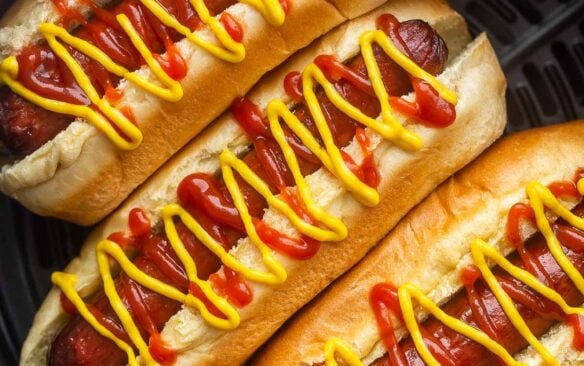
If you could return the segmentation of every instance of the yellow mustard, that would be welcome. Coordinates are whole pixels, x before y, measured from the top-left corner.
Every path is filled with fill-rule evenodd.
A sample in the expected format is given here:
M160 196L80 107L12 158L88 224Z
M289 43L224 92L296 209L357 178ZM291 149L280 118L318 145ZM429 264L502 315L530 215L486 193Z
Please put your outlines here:
M541 343L531 331L517 310L512 300L500 285L487 262L487 258L514 277L522 282L541 295L558 305L564 313L570 315L575 314L584 315L584 308L569 306L559 293L541 282L529 272L514 265L493 247L489 245L480 239L475 239L470 246L471 255L475 264L480 270L482 277L493 292L508 318L518 331L538 353L546 365L559 365L558 361ZM411 335L418 352L426 364L432 366L439 366L438 362L425 345L415 314L412 298L416 300L420 305L445 325L482 345L509 365L522 365L522 363L515 361L503 346L494 341L485 333L443 312L440 307L424 294L413 284L403 284L398 290L398 297L405 324ZM563 206L547 187L538 182L530 182L526 189L527 196L535 214L537 227L543 235L552 254L561 267L573 281L580 291L584 291L584 280L579 272L570 261L563 251L545 214L545 207L578 229L584 230L584 219L579 217ZM576 184L580 193L584 194L584 179L580 179ZM354 362L349 365L359 365Z
M536 223L538 228L542 233L553 256L560 266L567 274L581 292L584 293L584 279L562 250L560 244L551 227L545 214L544 207L546 207L552 212L565 220L571 225L579 229L584 230L584 219L575 215L568 209L561 204L548 188L537 182L530 182L527 187L527 195L531 205L535 213ZM577 183L578 189L583 186L584 179L580 179Z
M328 340L325 344L325 362L326 366L338 366L335 356L338 354L342 359L346 365L353 366L362 366L363 364L358 356L351 348L346 342L339 338L333 337Z
M433 356L424 343L422 335L418 325L413 306L412 299L416 299L421 306L426 309L439 320L452 329L458 332L480 344L498 356L508 365L521 365L521 363L516 362L503 346L492 340L489 336L473 327L443 312L438 305L425 295L415 286L411 284L404 284L398 290L398 298L406 326L411 335L418 352L426 364L430 366L440 366L440 364Z
M188 229L228 267L251 281L272 285L277 285L286 281L287 273L272 251L259 237L233 172L237 172L251 187L264 197L270 206L286 217L297 231L320 242L339 242L347 237L347 229L342 221L328 213L314 202L311 191L302 174L296 157L286 138L279 120L283 120L302 141L343 184L352 193L364 204L372 206L378 203L379 195L377 191L360 181L346 166L339 150L334 143L333 138L315 94L315 83L320 84L331 101L342 111L403 148L414 150L421 147L421 138L402 127L392 115L379 70L371 50L371 42L377 42L408 72L427 81L437 88L438 92L450 101L456 103L456 97L433 77L422 70L393 46L388 36L381 32L366 32L374 37L361 37L361 47L376 93L385 109L381 122L370 118L344 99L315 64L308 65L303 72L303 91L306 102L324 142L324 149L307 129L281 100L275 99L268 104L267 114L272 134L282 150L286 161L293 176L301 200L308 213L316 220L316 224L308 224L282 199L272 194L268 185L248 166L229 150L224 150L220 156L220 167L224 181L241 218L250 241L258 250L267 271L258 271L247 267L230 254L185 210L179 204L170 204L161 209L166 234L174 250L185 268L189 281L199 286L209 301L225 315L226 319L219 318L210 313L200 300L189 294L184 294L173 287L155 279L138 270L117 244L107 240L100 242L97 247L97 256L106 294L130 338L144 360L151 359L148 349L129 313L116 292L107 260L108 256L113 257L130 278L151 290L198 310L204 320L216 328L227 330L235 329L240 323L239 313L228 301L215 293L208 281L201 281L197 276L196 265L177 234L173 218L178 216ZM352 361L359 358L350 355L349 347L336 341L331 343L329 359L334 359L335 351ZM73 303L78 307L85 307L74 288L74 282L53 282L63 289L66 295L73 294L77 297ZM96 327L95 319L85 318L89 323ZM130 359L135 356L128 353Z
M73 57L62 43L66 44L101 64L109 72L127 80L142 89L166 101L176 102L183 98L183 90L180 82L174 80L165 72L141 38L129 19L123 14L118 14L116 19L142 57L159 83L151 82L117 64L104 52L90 43L72 35L65 28L49 23L42 23L39 28L41 34L55 53L71 71L76 81L89 98L92 104L97 107L97 111L88 106L79 105L46 98L30 90L17 80L19 66L16 57L10 56L0 64L0 84L5 84L14 92L32 103L52 112L72 115L87 120L104 134L120 149L131 150L139 146L143 140L142 132L122 113L108 102L106 98L101 98L82 67ZM155 0L141 0L142 4L148 8L162 23L183 35L194 44L221 59L233 63L241 62L245 57L245 46L241 43L234 41L218 19L211 15L203 0L189 0L201 21L208 26L215 36L219 44L207 41L179 22ZM258 9L272 25L280 25L284 22L285 13L278 0L245 0L252 6Z
M75 289L75 287L77 280L77 276L61 272L54 272L51 277L52 283L56 286L60 288L63 293L71 302L75 306L79 313L98 333L114 342L119 348L127 353L130 366L138 366L138 364L132 347L128 344L117 337L109 330L99 322L89 310L82 298L79 295Z
M282 25L284 23L286 15L283 8L278 0L241 0L241 3L247 4L255 7L270 24L276 26Z
M559 293L541 282L529 272L514 265L494 248L480 239L476 239L471 244L471 253L474 263L479 269L483 278L493 292L508 318L518 331L538 353L546 365L560 365L554 357L541 343L531 331L517 310L512 300L498 282L487 262L486 257L494 263L541 295L558 305L565 314L577 314L584 315L584 309L569 306ZM544 207L565 220L578 229L584 230L584 219L575 215L560 203L547 187L537 182L530 182L526 189L527 196L535 214L536 225L545 238L550 251L560 266L573 281L580 291L584 291L584 279L565 254L546 217ZM457 319L449 317L445 314L440 318L434 311L442 312L436 305L428 299L423 300L416 298L425 307L431 306L435 309L429 311L445 324L450 327L481 344L500 357L508 364L520 364L515 361L508 360L507 355L500 354L497 350L499 346L484 333L463 323ZM438 365L436 361L423 342L414 316L411 301L402 303L402 288L399 289L400 303L408 329L411 333L419 353L428 365ZM413 289L423 296L420 292L411 285L406 285L404 295ZM582 178L577 185L581 193L584 186Z
M376 206L379 201L379 194L375 189L362 182L345 164L339 148L335 145L334 140L314 91L316 84L321 86L329 99L339 110L403 149L412 151L422 148L422 142L419 136L403 127L396 118L389 103L389 95L383 83L380 71L372 50L373 43L379 44L387 54L407 72L411 75L426 81L437 90L441 97L453 105L457 104L457 96L433 76L426 72L395 47L388 36L382 30L364 32L360 38L360 47L374 91L381 106L381 121L369 117L344 99L315 63L310 64L303 71L302 79L303 95L324 144L324 149L302 123L292 114L281 100L274 100L268 104L267 113L271 131L278 130L280 118L285 121L290 128L336 178L340 180L345 188L349 191L365 206ZM300 175L294 155L282 136L278 142L284 152L289 166Z

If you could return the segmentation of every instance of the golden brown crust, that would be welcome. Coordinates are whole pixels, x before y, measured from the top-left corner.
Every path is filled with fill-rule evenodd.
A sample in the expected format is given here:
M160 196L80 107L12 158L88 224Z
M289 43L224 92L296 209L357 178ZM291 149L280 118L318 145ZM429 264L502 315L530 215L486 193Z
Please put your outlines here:
M503 240L504 222L509 206L525 197L524 190L527 183L534 180L546 183L561 179L571 179L576 169L584 165L584 120L550 127L531 130L513 135L498 142L471 164L444 183L401 221L397 227L359 264L320 295L317 299L304 309L256 355L253 365L299 365L322 360L324 343L332 336L341 337L355 347L363 358L372 352L379 339L374 317L367 297L372 286L381 282L389 282L398 286L406 282L415 283L424 291L434 295L441 302L460 286L455 278L446 276L460 266L461 258L468 253L468 243L475 237L481 237L507 252L511 246Z
M166 103L153 100L143 103L144 93L131 97L133 109L138 118L144 137L143 143L135 150L128 152L118 150L101 134L92 127L79 154L72 162L64 163L62 159L54 160L56 152L69 146L53 146L50 152L42 155L38 152L15 164L20 166L16 175L14 167L5 168L0 176L0 186L5 193L10 195L39 215L52 216L84 225L93 224L115 209L132 191L179 149L216 117L238 96L244 95L261 76L284 60L292 53L345 20L334 6L323 0L295 0L283 26L275 27L268 25L256 10L246 5L233 6L229 10L242 24L245 30L244 42L247 53L246 60L237 64L223 62L200 50L192 55L196 60L190 62L190 72L182 82L185 96L179 103ZM30 178L40 173L34 169L50 160L54 166L54 173L38 178ZM70 145L69 139L61 145ZM38 161L32 164L33 157Z
M199 315L185 308L169 320L162 335L169 346L181 350L177 364L236 364L242 362L291 315L335 278L354 264L411 208L443 180L476 156L501 134L505 121L504 89L505 81L493 51L483 34L462 53L459 47L470 40L462 19L441 1L420 1L413 4L407 0L395 0L365 16L338 28L293 57L284 65L265 77L248 97L262 107L274 98L285 98L281 80L290 71L303 69L316 55L328 53L346 60L358 51L358 33L374 27L376 17L383 12L391 12L401 19L424 18L444 36L454 58L440 78L460 96L455 124L445 129L431 129L418 125L407 126L422 136L424 148L414 153L407 153L386 142L380 142L375 151L382 179L380 186L381 204L371 209L361 206L323 169L306 178L317 203L343 220L349 229L349 238L336 244L323 243L317 256L307 261L295 261L276 254L288 272L287 283L274 288L250 282L254 293L254 301L240 310L241 324L236 330L227 332L214 329L202 321ZM237 153L247 150L249 142L230 114L225 114L166 164L89 237L84 246L80 257L72 262L67 271L78 274L80 281L78 289L85 293L94 290L99 284L94 251L95 245L110 232L127 230L127 214L133 207L140 207L146 210L154 221L159 218L162 206L174 200L176 187L184 176L194 171L213 173L218 169L218 157L224 146ZM53 288L40 310L22 352L21 363L35 364L43 361L53 337L65 320L59 305L59 292ZM232 253L252 266L259 265L249 254L251 244L243 239ZM273 209L269 209L264 217L268 225L278 228L287 224Z

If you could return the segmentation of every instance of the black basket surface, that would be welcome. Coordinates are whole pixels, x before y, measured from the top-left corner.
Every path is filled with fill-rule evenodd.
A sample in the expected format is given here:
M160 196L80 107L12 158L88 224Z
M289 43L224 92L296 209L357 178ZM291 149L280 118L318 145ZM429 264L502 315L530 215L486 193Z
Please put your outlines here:
M578 118L584 118L584 0L451 0L452 6L465 16L474 35L486 31L496 50L508 81L507 97L509 122L507 133L537 126L551 124ZM36 310L50 287L50 273L65 266L78 252L83 239L89 230L57 220L42 218L32 214L15 202L0 194L0 365L15 365L18 361L19 350L26 336ZM0 0L0 14L10 6L12 0Z

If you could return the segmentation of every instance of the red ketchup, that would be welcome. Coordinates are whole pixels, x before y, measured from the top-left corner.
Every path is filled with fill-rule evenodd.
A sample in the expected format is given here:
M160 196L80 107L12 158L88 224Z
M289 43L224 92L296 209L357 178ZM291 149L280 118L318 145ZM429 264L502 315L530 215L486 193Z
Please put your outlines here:
M481 330L485 332L488 336L499 344L503 344L501 338L494 325L489 321L489 315L479 294L475 288L475 282L481 278L480 270L474 265L470 265L470 266L463 268L460 274L460 278L466 290L468 302L472 311L474 318L480 327Z
M139 208L135 208L130 211L128 220L129 224L130 231L133 236L137 238L143 238L151 233L151 226L150 221L145 211Z
M381 179L371 147L371 142L365 130L361 128L357 128L356 133L356 138L361 148L364 157L361 163L354 172L360 179L362 181L371 187L378 187Z
M156 60L157 60L162 68L169 76L175 80L179 80L183 79L186 75L188 71L188 67L185 60L180 53L177 48L173 43L169 43L166 47L166 55L155 55Z
M574 227L569 225L565 225L553 224L553 229L556 236L563 246L568 248L576 253L584 253L584 232Z
M243 38L243 31L242 27L232 15L224 11L221 15L220 20L223 25L228 33L234 41L238 42L242 42Z
M304 235L299 238L292 238L281 233L265 224L260 220L254 220L254 225L259 236L264 243L273 249L290 257L299 260L306 260L311 258L318 252L320 245L318 241Z
M149 350L153 358L159 363L164 366L169 366L174 364L176 360L177 356L177 352L169 348L162 339L159 333L154 333L156 334L151 335L149 343Z
M322 55L315 58L314 62L324 74L330 82L336 82L342 79L346 80L357 89L373 97L375 96L375 93L368 77L354 70L337 60L333 56L327 55Z
M570 181L563 182L555 182L551 183L548 187L554 196L564 198L569 198L578 199L581 197L578 191L575 183Z
M226 319L226 316L207 298L199 286L194 283L190 283L189 288L189 293L193 296L201 300L204 305L208 310L212 314L217 317L222 319Z
M180 80L186 76L188 69L185 61L173 44L184 37L173 29L167 27L142 4L136 0L124 0L106 8L101 8L91 1L86 1L86 5L90 7L95 16L87 21L80 11L70 8L65 0L51 0L63 18L61 25L67 29L80 25L71 34L91 43L103 51L115 62L132 71L141 67L145 62L117 21L116 16L122 14L127 16L145 44L158 61L165 72L175 80ZM45 43L28 47L17 56L19 67L18 79L30 90L46 98L79 105L91 105L90 101L81 89L64 63ZM101 95L105 94L109 89L117 86L119 79L116 75L110 74L102 65L70 47L66 46L70 53L79 63L89 77L91 82ZM172 16L192 31L198 28L202 23L188 0L165 0L161 4ZM232 16L226 13L222 13L220 20L231 37L239 43L243 37L243 29ZM207 3L210 9L219 12L236 2L228 0L216 3L212 1ZM117 97L108 92L108 99L116 101ZM159 55L166 52L164 56Z
M573 340L572 344L577 351L584 352L584 316L575 314L566 316L566 323L570 325L574 332Z
M299 193L297 191L293 191L290 189L286 188L281 190L281 194L280 198L284 200L293 210L296 214L306 222L310 224L315 225L317 222L310 214L305 207L300 197Z
M224 268L224 277L217 274L211 275L209 279L213 285L213 288L220 294L226 297L231 303L240 308L245 306L253 300L253 294L249 286L246 282L242 275L225 266Z
M526 204L518 203L513 206L508 214L507 229L507 237L518 248L518 252L525 269L534 275L541 281L549 287L554 288L554 283L538 257L525 249L525 243L519 232L519 224L521 219L526 219L535 222L535 215L532 208ZM577 315L562 315L562 311L557 305L546 299L535 300L530 303L526 295L518 299L516 290L514 301L525 304L538 313L547 315L554 314L557 319L563 319L574 328L573 346L580 350L584 350L584 317ZM571 226L556 222L551 225L559 242L564 246L577 253L584 253L584 233ZM584 176L584 171L578 168L573 181L552 182L548 187L554 196L562 198L581 199L575 183Z
M456 111L453 105L445 101L431 85L424 81L410 76L410 80L413 86L415 93L415 100L411 102L399 97L395 96L390 97L390 102L394 109L405 115L416 118L421 123L429 127L436 128L448 127L456 118ZM383 14L377 20L377 27L387 33L399 49L411 58L412 55L404 41L399 34L399 21L392 14ZM431 73L435 70L425 70Z
M523 203L518 203L513 205L508 214L506 233L508 239L516 248L524 266L530 272L546 285L553 287L553 283L547 272L543 269L543 265L538 261L537 257L533 255L525 249L524 240L521 236L520 226L522 222L528 221L535 226L535 214L530 205ZM564 182L553 182L548 187L553 194L557 197L572 198L581 198L574 183L569 181ZM565 237L566 243L570 243L570 237L566 230L556 230L556 235Z
M515 330L484 280L478 267L471 265L461 270L460 279L464 286L467 298L457 295L442 309L447 313L486 333L489 337L513 353L524 347L522 342L514 343ZM582 302L580 292L563 271L559 270L548 248L544 237L540 235L531 239L527 245L520 233L519 227L522 221L534 222L535 218L534 212L528 204L518 203L510 209L506 226L507 237L517 248L517 253L508 258L513 264L526 270L536 277L547 286L558 291L568 304L578 304ZM498 283L516 306L521 315L535 334L541 334L555 321L564 321L574 329L573 346L579 350L584 350L584 317L580 315L566 315L557 304L540 295L500 268L495 268L493 272ZM392 315L403 321L396 288L392 284L381 283L374 286L370 293L370 303L376 318L380 336L387 350L387 355L375 362L376 365L404 365L415 364L421 358L417 352L412 352L414 346L410 339L398 344L391 321ZM486 355L493 358L490 364L495 361L504 364L488 351L474 342L460 341L465 338L445 326L436 319L430 318L420 329L424 342L432 354L441 364L454 365L457 356L467 360L481 361ZM584 233L560 219L551 224L555 234L571 261L582 271L582 253L584 253ZM576 191L574 182L554 182L548 187L557 197L582 198ZM574 210L575 215L582 216L584 209L581 202ZM575 177L575 182L582 177L583 171L579 170ZM463 352L468 346L468 353ZM446 343L452 347L445 348Z
M370 304L372 308L376 318L379 334L383 342L389 358L391 365L400 366L407 366L408 362L403 351L399 346L391 320L392 314L400 319L403 319L397 295L397 289L388 283L381 283L376 285L371 289L369 297Z
M125 294L131 308L133 317L140 326L141 328L146 330L150 337L149 342L149 350L153 358L162 365L172 365L177 357L176 351L169 348L162 339L153 319L150 315L148 310L145 305L142 297L143 295L137 284L123 275L122 280Z
M311 224L316 224L293 189L295 183L279 146L275 141L262 111L250 100L241 97L232 104L231 110L235 118L253 141L254 149L242 158L252 171L267 183L274 194L279 194L302 219ZM228 250L246 235L244 225L225 184L221 178L202 173L194 173L184 178L178 186L177 193L179 204L193 216L210 235ZM130 236L116 232L109 237L124 248L138 251L133 263L140 263L144 271L200 299L210 312L220 318L226 318L209 300L198 286L190 281L165 235L152 228L151 223L144 211L135 208L129 215ZM226 266L220 274L222 263L182 222L176 221L178 235L197 265L197 275L203 280L209 280L214 290L236 307L242 307L252 302L253 294L244 277ZM336 144L340 149L356 139L362 151L363 160L359 165L347 158L347 164L362 181L375 188L380 180L368 135L360 125L332 105L322 90L318 88L315 92ZM330 56L322 55L314 61L325 75L351 104L358 106L368 116L374 118L380 114L380 107L359 57L344 65ZM149 292L147 297L143 288L122 274L118 284L130 306L141 331L150 335L150 349L156 360L162 363L171 363L176 355L162 343L158 331L179 305L175 303L157 312L148 311L147 302L163 302L162 295ZM236 173L235 178L242 193L256 230L261 239L275 251L299 260L309 259L319 251L320 242L304 236L292 238L267 225L262 219L268 202ZM184 72L180 58L168 45L170 40L176 40L178 36L149 17L144 11L146 23L141 31L154 52L160 53L167 49L166 57L155 56L172 77L179 78ZM298 73L291 73L285 78L284 87L291 98L299 103L292 112L318 140L318 131L306 106L302 104L302 76ZM284 124L286 138L297 157L301 172L305 176L321 168L321 163ZM391 311L399 314L394 290L389 305L384 303L385 292L382 285L379 296L372 294L371 300L379 310L378 321L385 325L384 342L391 344L389 321L383 322L383 317ZM111 15L117 11L124 11L132 19L138 19L140 3L130 0L130 5L115 7L109 12L96 10L96 18L105 25L112 22ZM180 21L193 29L197 27L196 16L183 6L186 0L168 0ZM230 15L223 13L221 20L235 41L240 37L242 29ZM120 54L118 58L127 63L136 63L132 54ZM119 96L104 84L104 90L112 101L118 100ZM289 2L282 1L285 10L289 12ZM423 95L418 102L424 105L426 100ZM438 360L449 360L447 354ZM382 74L392 70L383 68ZM433 351L439 346L431 345ZM428 92L421 86L422 93Z
M67 0L52 0L53 5L55 6L58 12L62 15L63 19L62 23L64 27L69 28L75 23L83 24L87 21L81 12L74 9L69 8Z
M506 227L506 235L509 240L517 247L523 242L523 237L522 239L520 229L520 225L524 220L531 223L535 223L535 214L532 208L527 204L521 203L517 203L511 207L508 216Z
M123 94L121 90L112 87L108 87L105 92L105 97L108 101L109 102L114 105L118 104L121 99L123 96Z
M285 76L284 83L284 88L288 96L294 101L298 103L303 101L302 77L302 73L296 71L292 71Z
M370 303L376 318L380 336L388 353L387 355L392 365L406 366L409 365L407 357L396 338L393 326L391 322L391 314L393 314L403 321L403 317L399 303L397 293L397 289L390 284L386 283L381 283L374 286L370 293ZM420 330L425 343L433 355L441 365L456 365L456 360L452 354L440 342L433 334L425 330L423 326L419 325Z
M501 338L495 327L491 323L489 320L489 315L478 292L476 291L475 286L476 281L481 278L481 273L475 265L470 265L470 266L463 268L460 274L460 279L464 286L469 304L475 319L482 330L497 343L502 344Z
M261 169L258 174L270 184L273 191L283 193L286 188L295 184L280 147L276 144L270 131L269 124L260 108L246 98L241 98L234 101L231 107L231 113L254 142L254 156L259 161ZM364 182L373 187L379 186L380 178L367 134L357 123L331 105L321 90L315 90L316 94L325 115L336 144L340 147L346 146L355 137L361 148L364 158L360 165L356 164L350 156L343 152L343 157L348 167ZM372 118L379 114L379 104L367 75L360 71L357 66L348 66L327 55L321 55L316 58L314 62L337 88L343 90L343 96L353 104L361 106L363 111ZM313 255L319 245L308 238L291 239L264 225L260 220L255 220L256 229L264 241L275 249L297 258ZM441 99L431 98L433 89L414 81L414 88L420 91L419 101L420 116L430 119L434 125L444 124L447 118L454 119L453 113L446 117L442 112L450 110L446 107L439 109ZM298 159L303 174L309 174L321 165L292 132L284 124L284 129L287 139ZM302 75L298 72L291 72L284 78L284 89L291 99L299 103L303 102ZM318 132L305 105L299 104L293 112L300 121L319 139ZM229 214L229 222L237 220L237 214Z
M97 307L92 304L88 304L87 307L90 313L95 317L98 322L111 332L118 338L128 343L130 342L129 338L121 327L119 327L117 323L110 317L105 314Z
M401 113L407 115L417 118L419 122L429 127L438 128L442 128L447 127L453 123L456 118L456 111L454 106L443 99L433 87L425 81L420 79L412 78L412 84L414 88L416 99L413 103L401 98L391 96L390 101L393 107Z
M121 248L125 250L135 246L135 242L134 238L125 234L121 232L117 232L110 234L107 239L114 242L120 246Z
M279 0L279 2L281 5L285 14L288 15L291 9L291 4L289 0Z

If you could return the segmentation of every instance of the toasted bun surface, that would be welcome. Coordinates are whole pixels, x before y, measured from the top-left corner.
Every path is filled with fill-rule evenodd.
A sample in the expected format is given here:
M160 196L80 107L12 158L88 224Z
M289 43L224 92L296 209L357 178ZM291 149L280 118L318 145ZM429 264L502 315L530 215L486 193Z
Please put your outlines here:
M434 301L440 304L460 289L459 273L461 268L471 263L469 254L470 242L478 237L495 246L504 254L511 252L513 247L505 238L505 225L509 209L514 203L525 200L525 186L533 180L546 184L560 180L571 180L576 169L584 165L584 120L519 133L499 141L470 165L444 183L401 221L397 227L361 262L348 273L324 292L274 337L253 361L258 365L303 365L324 360L323 351L326 341L333 336L346 340L363 359L371 362L385 353L378 334L377 325L369 301L369 293L374 284L388 282L398 286L407 282L415 284ZM575 352L571 347L570 331L564 326L558 326L551 331L549 336L543 338L546 346L564 364L577 360L584 360L584 356ZM530 349L519 356L530 364L538 364L539 359ZM405 327L396 325L396 335L405 335Z
M294 0L284 25L277 27L270 26L255 8L244 4L233 5L227 10L244 28L244 43L247 54L245 60L237 64L222 61L186 40L179 41L178 46L189 67L188 75L181 81L185 96L177 103L162 101L131 84L123 81L118 88L125 92L121 104L130 105L144 136L142 144L133 151L121 151L93 126L82 120L77 120L54 139L22 160L10 165L5 165L0 174L0 189L40 215L52 216L84 225L93 224L115 209L131 192L178 150L228 107L233 99L246 93L263 74L283 61L294 52L345 20L381 4L384 0L371 0L359 2L360 6L352 7L350 1L344 0L332 4L324 0ZM33 5L31 0L18 2L3 22L4 27L0 32L0 55L8 54L7 50L17 50L38 36L34 31L41 21L56 21L57 15L49 0ZM198 33L209 40L214 36L207 28ZM136 71L151 78L150 69ZM334 5L344 8L342 15Z
M297 54L284 65L266 76L248 97L262 108L273 98L287 99L281 81L290 71L301 70L319 54L332 54L344 61L358 53L358 36L365 30L374 29L376 17L388 11L401 20L420 18L427 20L446 40L453 60L439 79L458 94L457 119L449 128L431 129L405 121L408 127L422 137L425 146L414 154L403 151L388 142L375 139L377 146L374 152L382 180L379 189L381 201L374 209L362 206L323 168L306 178L317 204L344 221L349 231L348 239L337 243L323 243L318 254L310 260L298 261L276 254L276 258L285 266L289 276L284 284L272 287L249 282L254 294L254 301L240 310L241 324L235 331L220 331L206 324L198 313L185 308L168 321L162 335L170 347L182 350L176 365L229 365L241 363L271 335L289 317L333 280L353 265L395 225L403 215L452 173L474 158L501 134L506 120L504 98L505 81L493 51L484 34L465 48L469 38L462 18L441 1L420 1L415 3L405 0L396 0L361 18L343 25ZM162 206L176 200L176 188L182 178L193 172L215 173L219 166L218 156L226 146L237 155L249 150L250 141L230 114L225 114L164 166L87 239L80 256L71 263L66 270L79 276L78 289L83 295L94 291L101 286L95 260L95 245L113 231L127 231L127 216L132 207L141 207L149 213L152 221L159 220ZM58 290L53 288L39 311L22 351L21 364L32 365L45 362L51 341L67 319L60 306ZM262 268L261 262L249 241L244 238L231 252L240 261L254 268ZM287 234L295 235L288 222L272 209L268 209L264 217L267 224ZM348 153L354 153L359 148L354 144L347 148Z

